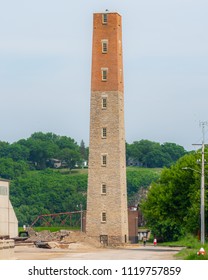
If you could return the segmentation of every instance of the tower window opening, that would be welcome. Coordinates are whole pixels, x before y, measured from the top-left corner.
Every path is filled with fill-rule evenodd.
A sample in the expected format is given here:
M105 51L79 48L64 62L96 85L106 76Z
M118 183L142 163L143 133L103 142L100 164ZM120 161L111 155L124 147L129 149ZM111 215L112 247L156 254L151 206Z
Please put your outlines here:
M107 164L107 155L102 155L102 163L101 161L102 166L106 166Z
M106 195L107 193L107 188L106 184L102 184L101 187L101 194Z
M104 127L102 129L102 138L107 138L107 129L108 128Z
M108 98L104 97L102 99L102 109L106 109L107 107L107 99Z
M108 22L108 15L109 14L105 13L103 14L102 15L102 24L107 24Z
M104 223L107 221L107 217L106 212L102 212L101 217L101 222Z
M103 68L101 69L102 75L102 81L107 81L108 68L107 70L107 68Z
M102 53L107 53L108 51L108 40L102 40Z

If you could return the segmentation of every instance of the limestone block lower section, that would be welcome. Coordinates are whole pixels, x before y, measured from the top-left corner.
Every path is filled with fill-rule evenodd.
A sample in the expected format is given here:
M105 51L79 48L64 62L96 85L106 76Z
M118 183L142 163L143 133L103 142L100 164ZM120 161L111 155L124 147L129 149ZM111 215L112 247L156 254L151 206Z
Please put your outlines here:
M105 235L102 235L98 236L90 236L90 238L92 238L101 244L101 245L106 246L119 246L125 244L123 243L128 243L127 237L129 236L125 235L123 238L123 236L119 236Z
M4 240L0 240L0 260L9 260L14 259L14 249L15 247L14 240L8 239Z

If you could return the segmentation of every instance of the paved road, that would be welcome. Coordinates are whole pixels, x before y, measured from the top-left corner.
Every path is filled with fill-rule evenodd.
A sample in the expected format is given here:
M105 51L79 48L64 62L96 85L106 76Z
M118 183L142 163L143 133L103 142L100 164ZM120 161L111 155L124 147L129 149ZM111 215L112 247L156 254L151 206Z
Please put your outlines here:
M123 249L107 249L91 252L70 253L65 255L58 258L57 259L89 260L171 260L175 259L174 256L180 249L179 248L159 247L148 246L144 247L135 248Z
M16 248L15 253L15 259L24 260L85 260L175 260L174 255L182 248L170 247L166 247L158 246L156 247L152 246L148 246L144 247L140 246L140 247L112 249L107 249L109 248L102 249L79 251L73 251L54 249L40 249L32 247L30 248L22 247Z

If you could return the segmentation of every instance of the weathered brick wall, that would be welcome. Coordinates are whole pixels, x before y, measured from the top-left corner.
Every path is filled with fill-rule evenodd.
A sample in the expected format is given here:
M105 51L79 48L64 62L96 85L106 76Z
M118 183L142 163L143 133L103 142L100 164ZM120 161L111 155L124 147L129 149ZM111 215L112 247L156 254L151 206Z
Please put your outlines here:
M128 214L129 231L129 239L131 243L138 243L138 211L130 211L129 209Z
M99 14L94 14L93 21L93 37L92 60L92 67L91 90L94 91L123 91L123 70L122 47L122 27L121 16L116 13L108 13L108 22L106 25L102 24L102 14L98 13ZM102 66L103 68L107 67L109 71L108 72L108 82L101 82L101 70ZM104 38L108 40L108 52L102 55L102 46L101 42Z

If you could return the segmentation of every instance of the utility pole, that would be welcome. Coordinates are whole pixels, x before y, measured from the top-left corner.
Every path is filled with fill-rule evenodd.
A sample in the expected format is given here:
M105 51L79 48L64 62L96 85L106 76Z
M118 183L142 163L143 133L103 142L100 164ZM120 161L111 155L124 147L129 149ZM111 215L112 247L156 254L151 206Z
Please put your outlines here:
M207 122L201 122L202 130L203 137L202 138L202 158L201 175L201 243L204 244L205 242L205 206L204 189L204 156L205 142L204 144L205 138L205 134L204 129L206 124L207 126Z
M82 204L80 204L81 214L81 232L83 232L83 209Z
M205 183L204 178L205 178L204 171L204 166L205 160L204 155L205 151L205 133L204 128L205 130L205 125L208 125L208 122L202 121L204 122L200 122L200 126L202 126L202 144L193 144L196 145L201 145L202 148L201 149L202 156L201 165L201 205L200 209L201 223L201 244L203 244L204 246L205 240L205 189L204 191L205 187L204 188Z

